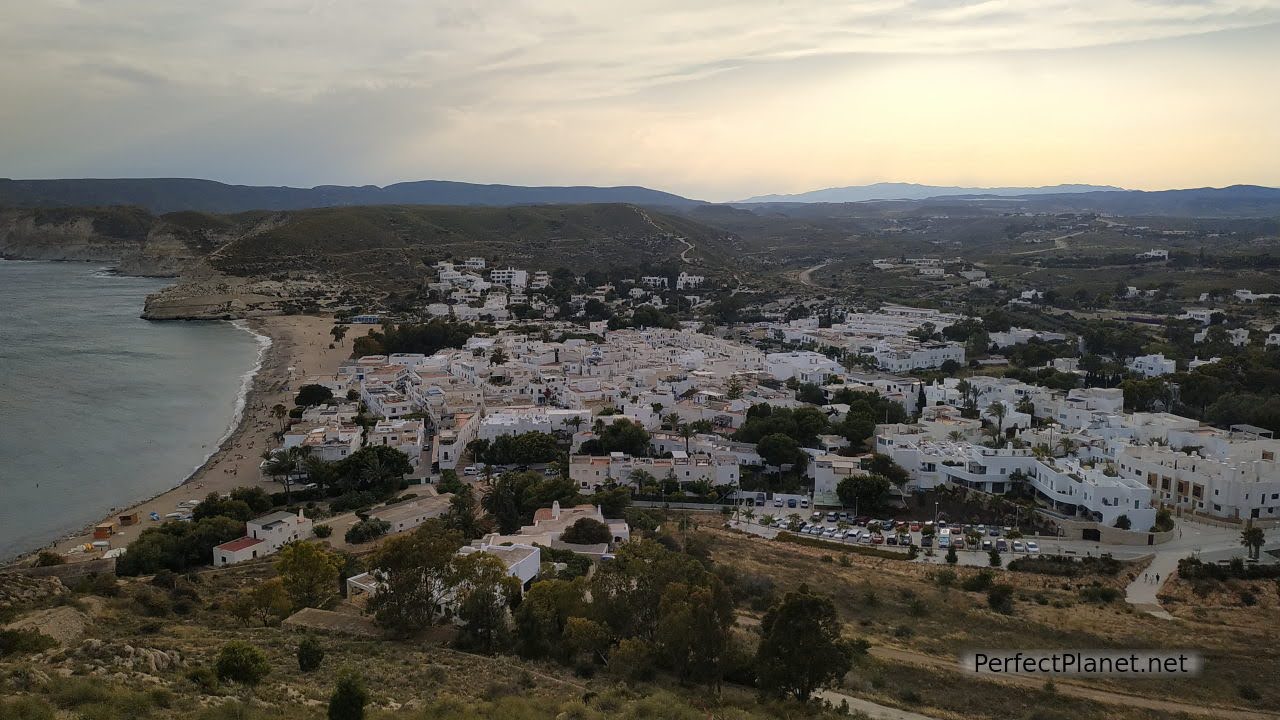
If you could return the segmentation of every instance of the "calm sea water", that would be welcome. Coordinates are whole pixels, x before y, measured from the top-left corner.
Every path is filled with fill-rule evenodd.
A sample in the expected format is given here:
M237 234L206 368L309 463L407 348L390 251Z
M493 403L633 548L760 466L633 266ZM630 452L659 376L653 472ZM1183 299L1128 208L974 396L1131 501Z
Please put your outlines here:
M170 281L113 276L90 264L0 261L0 558L32 550L103 517L112 507L123 507L178 485L213 451L237 417L248 377L258 362L261 340L245 330L222 322L149 322L139 318L145 296Z

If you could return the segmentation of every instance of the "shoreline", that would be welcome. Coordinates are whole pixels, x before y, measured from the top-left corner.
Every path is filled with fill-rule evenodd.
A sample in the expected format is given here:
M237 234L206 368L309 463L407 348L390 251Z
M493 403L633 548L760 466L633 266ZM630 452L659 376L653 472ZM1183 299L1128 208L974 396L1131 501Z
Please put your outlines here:
M271 492L274 484L262 478L258 469L262 449L275 446L273 436L280 422L270 416L271 407L279 403L291 408L294 385L309 376L336 372L337 366L348 354L352 337L330 349L332 338L327 333L333 322L332 316L269 316L232 321L233 325L255 336L259 345L258 360L246 374L237 393L237 414L207 456L178 483L145 499L131 500L127 504L106 510L101 519L82 528L70 531L50 543L0 561L0 566L16 566L26 564L41 551L52 551L66 556L69 562L99 558L102 552L72 552L93 540L93 529L99 523L118 520L121 514L138 513L139 523L131 526L118 526L111 540L111 549L125 547L144 530L161 524L148 519L151 511L163 516L175 511L177 503L184 500L200 500L211 492L224 493L241 486L261 486Z

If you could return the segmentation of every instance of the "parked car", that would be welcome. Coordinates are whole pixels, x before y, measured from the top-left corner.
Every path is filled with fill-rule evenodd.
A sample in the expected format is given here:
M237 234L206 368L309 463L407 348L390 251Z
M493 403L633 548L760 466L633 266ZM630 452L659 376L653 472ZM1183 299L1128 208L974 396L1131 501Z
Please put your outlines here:
M555 476L559 474L559 472L556 468L548 467L543 470L543 476L550 477Z
M1028 553L1036 554L1040 553L1040 549L1037 542L1033 541L1027 541L1025 545Z
M906 534L898 534L898 545L905 547L909 547L912 543L912 539L910 535Z
M993 544L991 540L982 540L981 546L983 551L991 551L993 548Z
M921 541L921 546L927 548L933 548L934 540L932 535L923 535Z
M877 545L885 543L885 539L883 535L877 533L871 535L871 543Z
M1024 552L1025 546L1023 542L1019 540L1014 540L1012 544L1012 548L1014 552Z
M836 512L832 511L826 514L826 520L829 522L834 522L838 521L838 516Z
M810 518L812 522L816 522L821 521L823 517L823 513L820 511L816 511L812 513Z
M945 549L951 547L951 537L945 535L938 538L938 548Z
M987 534L991 537L999 537L1001 534L1000 529L996 527L992 527L988 529Z
M885 545L898 546L898 541L897 536L890 534L885 540Z
M862 515L864 516L856 516L854 522L858 525L862 526L866 526L871 520L870 516Z
M953 544L956 549L960 550L965 548L965 542L962 535L955 535L952 539Z
M783 500L779 498L775 498L773 502L773 506L779 508L783 507Z
M996 547L997 551L1002 552L1006 552L1008 548L1008 544L1006 540L1002 539L998 539L996 542Z
M480 468L475 465L469 465L464 468L464 475L476 475L480 472Z
M803 497L800 501L800 507L803 508L808 508L810 503L808 499Z
M796 498L791 498L787 500L787 508L796 508L798 505Z

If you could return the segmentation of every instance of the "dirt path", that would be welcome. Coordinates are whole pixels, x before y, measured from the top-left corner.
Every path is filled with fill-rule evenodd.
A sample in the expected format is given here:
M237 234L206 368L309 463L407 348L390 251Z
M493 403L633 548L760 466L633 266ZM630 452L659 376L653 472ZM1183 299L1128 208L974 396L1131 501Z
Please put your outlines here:
M1069 248L1065 240L1084 234L1085 231L1078 231L1053 238L1052 237L1053 247L1021 252L1011 253L1011 255L1016 256L1030 255L1048 252L1058 250L1064 250Z
M796 278L801 284L812 287L825 287L815 283L812 279L812 274L815 272L832 264L835 261L827 260L799 272Z
M1143 708L1166 713L1180 713L1232 720L1280 720L1280 714L1253 710L1196 705L1172 700L1164 700L1099 689L1078 684L1069 679L1053 678L1056 691L1062 694L1103 703ZM869 653L875 657L893 661L959 672L959 667L954 659L937 657L899 648L879 646L870 649ZM1037 677L1018 675L1004 675L997 678L985 675L985 679L1040 689L1044 687L1045 680Z

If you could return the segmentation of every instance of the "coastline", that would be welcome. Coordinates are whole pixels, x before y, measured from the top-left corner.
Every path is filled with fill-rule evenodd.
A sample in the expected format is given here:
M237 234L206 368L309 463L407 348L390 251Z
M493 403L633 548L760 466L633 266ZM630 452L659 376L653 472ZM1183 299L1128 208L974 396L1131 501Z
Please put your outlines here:
M238 328L257 336L260 348L254 368L246 372L238 393L237 413L228 424L228 429L202 462L176 484L149 498L108 510L98 522L68 533L52 543L2 561L6 565L22 564L41 551L50 550L65 555L93 540L93 527L100 522L114 521L122 514L137 512L141 520L134 526L118 526L111 540L112 549L125 547L145 529L160 524L148 519L151 511L163 516L176 511L179 501L199 500L212 492L225 493L239 486L263 486L270 492L276 491L275 483L263 479L258 469L262 449L275 446L272 434L279 429L279 421L271 416L271 408L277 403L292 407L292 396L305 377L336 372L338 365L350 352L352 337L331 349L332 337L327 334L333 323L332 316L272 316L233 321ZM75 552L67 556L68 561L97 559L101 552Z

